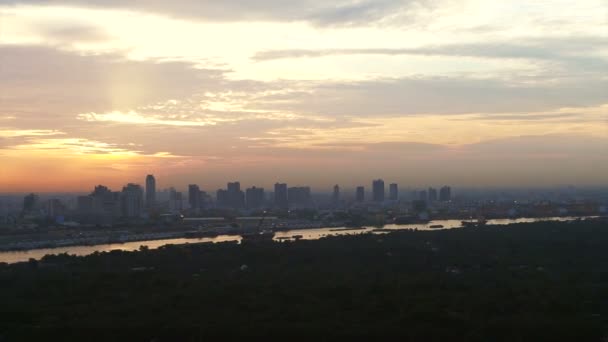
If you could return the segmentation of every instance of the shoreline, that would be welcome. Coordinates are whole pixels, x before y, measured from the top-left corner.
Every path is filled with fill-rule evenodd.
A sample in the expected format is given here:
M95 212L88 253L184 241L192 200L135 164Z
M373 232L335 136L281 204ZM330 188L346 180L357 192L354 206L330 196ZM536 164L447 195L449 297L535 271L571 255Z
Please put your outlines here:
M179 239L198 239L224 237L240 237L245 231L214 232L182 231L180 232L165 232L153 233L133 234L117 237L108 236L104 237L80 238L57 240L28 241L12 243L0 246L0 253L24 252L48 249L57 249L71 247L91 247L115 244L122 244L136 242ZM283 229L279 229L276 231L284 233L292 231L327 229L332 233L356 231L363 231L370 228L374 231L390 231L399 229L383 228L369 226L355 227L344 227L326 226L312 227L308 224L301 227L291 227L287 230ZM493 219L494 220L512 220L514 224L518 220L531 220L544 221L565 220L569 221L589 219L602 218L602 216L555 216L551 217L532 217ZM426 223L396 225L409 229L413 225L427 225L434 222L457 221L461 219L444 219L440 220L432 220ZM441 229L452 229L463 228L462 226L456 227L447 227ZM488 226L495 225L497 223L488 223Z

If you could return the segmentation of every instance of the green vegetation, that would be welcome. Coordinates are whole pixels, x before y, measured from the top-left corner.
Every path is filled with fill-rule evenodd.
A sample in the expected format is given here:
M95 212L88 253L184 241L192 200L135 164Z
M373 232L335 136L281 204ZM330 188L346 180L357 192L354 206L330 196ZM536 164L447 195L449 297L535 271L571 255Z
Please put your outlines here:
M567 223L552 222L436 231L402 231L389 234L333 237L315 241L238 244L229 243L168 246L157 250L99 253L85 257L47 256L42 261L0 266L0 340L59 340L198 341L210 336L273 335L285 337L382 335L397 336L403 341L605 341L608 331L608 225L600 220Z

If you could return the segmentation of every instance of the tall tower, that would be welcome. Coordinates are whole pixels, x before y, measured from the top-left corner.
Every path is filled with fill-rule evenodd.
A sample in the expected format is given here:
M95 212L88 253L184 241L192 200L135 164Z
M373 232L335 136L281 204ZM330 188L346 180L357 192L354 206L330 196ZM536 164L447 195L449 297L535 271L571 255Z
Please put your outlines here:
M389 186L389 199L392 201L396 201L399 199L398 188L398 184L394 183L391 183Z
M146 178L146 204L147 208L152 208L155 206L156 202L156 181L154 176L149 174Z
M364 202L365 198L365 190L363 186L358 186L356 189L356 201L359 202Z
M372 185L373 191L373 200L376 202L383 202L385 198L385 185L383 180L381 179L377 179L379 180L374 180Z
M274 195L275 205L277 208L286 209L288 208L288 197L287 184L283 183L276 183L274 186Z
M333 192L332 201L334 205L338 205L340 201L340 189L339 185L336 184L333 189Z

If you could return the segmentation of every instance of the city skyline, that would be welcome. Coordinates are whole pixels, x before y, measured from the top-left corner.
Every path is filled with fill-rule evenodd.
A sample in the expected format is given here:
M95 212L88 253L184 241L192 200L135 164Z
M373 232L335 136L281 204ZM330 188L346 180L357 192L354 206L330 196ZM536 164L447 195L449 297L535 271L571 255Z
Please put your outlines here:
M0 0L2 66L0 73L0 192L55 191L84 191L101 182L116 188L150 172L181 189L196 181L214 189L232 178L270 188L267 179L328 189L339 179L342 186L353 187L377 176L401 184L452 184L456 186L511 186L608 185L608 81L604 75L608 65L605 2L596 0L568 1L389 0L327 1L309 0L287 5L273 1L192 1L160 2L57 0Z

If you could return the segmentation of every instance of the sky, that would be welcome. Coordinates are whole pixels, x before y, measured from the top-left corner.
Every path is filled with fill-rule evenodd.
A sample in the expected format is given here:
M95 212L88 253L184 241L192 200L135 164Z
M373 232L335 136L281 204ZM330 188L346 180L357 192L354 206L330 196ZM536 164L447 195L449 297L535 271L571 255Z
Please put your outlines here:
M505 186L608 185L608 0L373 0L254 0L149 0L0 0L0 192L88 191L98 183L118 189L127 182L143 183L146 174L155 173L160 187L184 188L192 182L212 191L234 180L269 188L277 181L327 190L336 183L346 187L369 184L376 177L408 187L449 184L455 186Z

